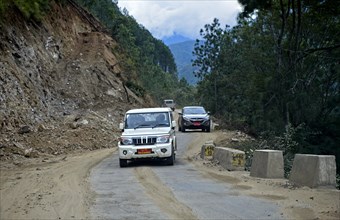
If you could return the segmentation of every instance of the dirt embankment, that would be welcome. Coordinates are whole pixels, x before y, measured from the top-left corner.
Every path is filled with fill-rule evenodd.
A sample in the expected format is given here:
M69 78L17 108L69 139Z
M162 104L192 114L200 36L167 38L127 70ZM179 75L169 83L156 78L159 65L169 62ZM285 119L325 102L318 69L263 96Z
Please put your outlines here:
M53 3L50 11L41 22L28 21L15 9L9 11L0 25L0 161L7 161L11 160L17 163L25 163L25 158L35 158L67 154L71 152L113 147L113 142L117 135L118 124L121 120L125 111L131 108L151 105L151 103L138 97L122 85L126 74L119 65L121 57L117 50L118 45L107 33L98 32L98 24L96 19L85 13L80 13L80 9L66 3L60 4Z

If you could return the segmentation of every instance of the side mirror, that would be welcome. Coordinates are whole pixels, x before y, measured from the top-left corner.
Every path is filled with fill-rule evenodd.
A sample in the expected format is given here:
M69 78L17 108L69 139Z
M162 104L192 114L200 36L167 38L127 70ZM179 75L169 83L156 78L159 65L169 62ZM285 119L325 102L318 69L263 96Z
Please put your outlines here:
M176 128L177 124L176 121L172 121L172 128Z
M181 112L178 113L179 115L183 115L183 113Z
M208 111L207 114L210 115L210 111Z
M119 125L119 129L122 130L124 129L124 123L120 123Z

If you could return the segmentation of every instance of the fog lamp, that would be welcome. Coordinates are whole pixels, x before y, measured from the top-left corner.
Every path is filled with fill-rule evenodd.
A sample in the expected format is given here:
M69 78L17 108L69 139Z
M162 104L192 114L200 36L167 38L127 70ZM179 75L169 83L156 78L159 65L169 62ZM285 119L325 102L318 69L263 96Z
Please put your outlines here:
M167 149L166 148L162 148L161 151L162 153L166 153L167 151Z

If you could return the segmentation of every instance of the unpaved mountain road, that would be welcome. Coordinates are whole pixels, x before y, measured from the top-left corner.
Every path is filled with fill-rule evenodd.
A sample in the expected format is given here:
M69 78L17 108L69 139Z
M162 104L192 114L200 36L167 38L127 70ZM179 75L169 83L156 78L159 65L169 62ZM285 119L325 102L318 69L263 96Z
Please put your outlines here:
M177 133L179 144L175 166L166 166L154 162L133 164L126 168L119 168L118 158L116 148L100 150L80 154L33 161L29 167L20 167L2 163L0 173L0 219L151 219L279 219L283 218L306 219L340 219L339 190L325 189L293 188L286 184L288 180L272 180L253 178L246 171L229 172L207 161L202 160L196 157L203 143L208 140L213 140L222 135L228 135L228 132L215 131L210 133L195 132Z
M118 161L118 157L114 156L106 159L92 171L91 178L91 183L97 195L95 203L91 210L91 214L96 219L134 219L138 218L143 219L255 219L282 219L284 216L280 212L279 206L273 202L258 198L240 195L228 184L223 183L204 175L185 159L185 153L186 149L194 139L199 139L202 133L193 132L191 133L178 133L178 155L175 166L165 166L158 162L142 163L134 164L127 168L119 169Z

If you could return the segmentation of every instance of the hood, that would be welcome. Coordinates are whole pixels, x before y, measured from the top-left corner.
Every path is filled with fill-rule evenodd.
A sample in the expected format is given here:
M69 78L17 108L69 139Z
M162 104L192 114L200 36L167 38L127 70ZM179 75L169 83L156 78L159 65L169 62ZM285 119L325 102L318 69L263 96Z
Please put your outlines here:
M145 128L129 129L125 129L123 133L122 132L122 136L154 136L168 134L170 130L170 127L157 127L155 128Z

